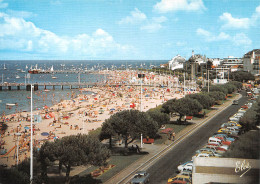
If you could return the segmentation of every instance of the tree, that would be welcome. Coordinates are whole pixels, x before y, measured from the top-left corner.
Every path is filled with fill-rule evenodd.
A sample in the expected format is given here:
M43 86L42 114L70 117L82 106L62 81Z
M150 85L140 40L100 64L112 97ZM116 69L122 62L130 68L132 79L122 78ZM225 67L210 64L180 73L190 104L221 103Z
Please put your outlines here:
M256 159L259 159L259 151L260 147L259 136L259 130L255 130L257 131L251 131L244 134L239 137L239 140L238 140L232 144L231 144L230 148L227 152L223 154L223 157L234 158Z
M255 79L253 74L250 73L245 71L235 71L237 72L232 72L230 76L230 78L234 80L235 81L244 82L244 81L246 82L250 80L254 80Z
M106 119L104 123L102 124L101 131L99 137L100 140L109 139L109 147L112 148L112 136L115 136L116 134L116 132L115 132L111 123L111 119Z
M179 114L179 121L181 121L182 117L186 115L192 115L196 114L202 110L202 105L196 100L189 98L182 98L180 99L179 99L174 103L172 107L174 111L175 112Z
M61 164L65 166L66 170L66 183L70 183L70 176L69 178L71 167L74 166L89 164L98 166L106 164L106 160L110 157L110 151L94 136L90 136L78 134L79 135L75 135L67 136L57 140L54 142L56 149L53 150L57 160L59 160Z
M208 109L212 106L213 106L215 102L214 98L210 97L207 93L199 93L195 94L191 94L186 96L186 97L197 100L202 106L204 109Z
M162 105L162 107L161 111L164 113L170 114L170 113L174 112L173 105L176 101L176 99L171 99L169 100Z
M255 127L259 126L260 122L260 98L258 98L257 101L257 103L253 104L253 106L249 109L248 109L244 115L240 120L240 123L243 127L245 132L246 131L258 129Z
M217 91L211 91L207 94L216 101L221 100L225 100L225 96L226 96L223 92Z
M146 112L146 114L147 112L149 116L156 122L157 122L158 126L160 127L165 124L169 123L170 119L169 115L166 114L160 111L162 110L159 109L151 109Z
M37 162L41 163L40 164L40 170L42 179L47 179L47 167L53 164L51 163L55 161L55 156L53 150L55 145L54 142L52 142L46 141L41 147L39 151L36 151L35 149L34 154L35 155Z
M228 82L228 84L232 84L236 86L237 89L242 89L243 85L242 82L235 81L232 81Z
M108 131L104 133L108 134L111 133L111 137L114 132L119 135L123 137L125 146L126 149L128 146L128 144L132 142L142 134L145 136L153 136L157 133L158 129L158 125L147 113L138 111L139 110L125 110L112 115L108 120L108 122L111 123L111 124L113 131Z
M219 91L224 93L225 95L228 94L228 90L222 85L213 85L209 87L209 89L210 92L215 91ZM208 90L207 86L206 88L205 86L203 89L202 87L202 91L207 92Z
M226 83L225 85L224 83L224 88L226 88L228 92L228 94L230 94L237 90L237 87L234 85L230 83Z

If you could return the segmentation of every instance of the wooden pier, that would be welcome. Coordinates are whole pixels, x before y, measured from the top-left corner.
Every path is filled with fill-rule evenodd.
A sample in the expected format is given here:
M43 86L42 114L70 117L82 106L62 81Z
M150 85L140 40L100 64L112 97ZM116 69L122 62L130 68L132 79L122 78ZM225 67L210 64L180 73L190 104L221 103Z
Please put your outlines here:
M36 91L40 88L44 90L50 89L54 90L57 88L63 90L65 86L66 87L70 89L91 88L94 87L98 87L98 86L102 87L107 86L123 86L121 85L130 86L140 86L140 84L109 84L102 82L85 82L87 83L81 82L51 82L49 83L35 83L33 84L34 88L34 91ZM19 83L3 83L1 84L0 85L0 91L5 90L25 90L30 91L31 89L31 84ZM143 84L143 86L155 86L153 85L147 85Z
M70 74L77 73L75 74L81 73L79 74L94 73L98 71L88 70L40 70L35 73L30 73L33 74L54 74L58 73L65 74Z

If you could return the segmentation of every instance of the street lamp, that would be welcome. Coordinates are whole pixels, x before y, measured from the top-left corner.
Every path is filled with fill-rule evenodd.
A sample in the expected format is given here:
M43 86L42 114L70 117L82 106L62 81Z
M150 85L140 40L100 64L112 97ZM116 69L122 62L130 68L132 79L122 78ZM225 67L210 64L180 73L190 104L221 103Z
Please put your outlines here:
M19 133L15 133L15 134L17 137L17 146L16 144L17 148L17 156L16 154L17 158L17 165L18 167L19 153L19 138L21 135L21 133L17 132Z
M140 84L141 88L141 92L140 103L140 111L142 111L142 106L141 108L142 100L142 78L146 77L145 76L145 74L138 74L138 78L140 78L141 82L141 86ZM142 149L143 147L142 143L143 145L143 139L142 141L143 137L141 133L141 145L140 145Z
M30 183L32 184L33 182L33 114L32 109L33 111L33 98L32 96L34 87L31 83L31 135L30 150Z

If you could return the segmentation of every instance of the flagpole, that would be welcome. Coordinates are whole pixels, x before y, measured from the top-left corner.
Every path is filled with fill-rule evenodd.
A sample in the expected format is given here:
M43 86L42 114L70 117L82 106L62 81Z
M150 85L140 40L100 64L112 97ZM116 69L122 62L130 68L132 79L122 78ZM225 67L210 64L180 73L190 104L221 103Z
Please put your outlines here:
M31 136L30 151L30 183L32 184L33 182L33 115L32 111L33 105L33 98L32 96L33 92L33 88L34 88L32 84L31 85Z

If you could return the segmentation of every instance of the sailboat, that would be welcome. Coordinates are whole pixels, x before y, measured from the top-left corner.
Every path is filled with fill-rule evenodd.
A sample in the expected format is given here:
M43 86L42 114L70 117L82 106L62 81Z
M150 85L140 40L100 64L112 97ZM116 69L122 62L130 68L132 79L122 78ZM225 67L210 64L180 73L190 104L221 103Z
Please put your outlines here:
M5 62L4 64L4 68L2 69L6 70L7 69L5 65Z

